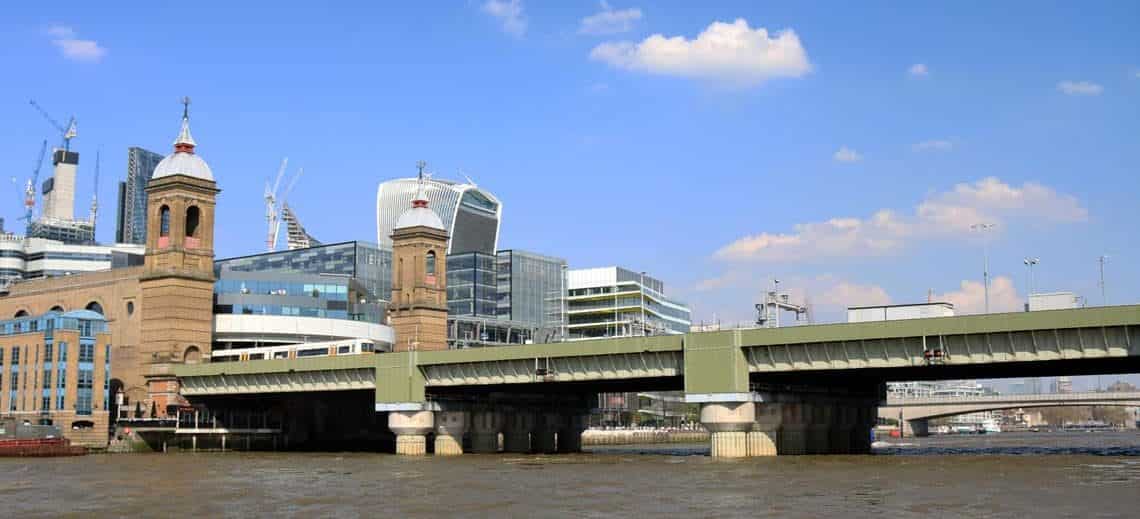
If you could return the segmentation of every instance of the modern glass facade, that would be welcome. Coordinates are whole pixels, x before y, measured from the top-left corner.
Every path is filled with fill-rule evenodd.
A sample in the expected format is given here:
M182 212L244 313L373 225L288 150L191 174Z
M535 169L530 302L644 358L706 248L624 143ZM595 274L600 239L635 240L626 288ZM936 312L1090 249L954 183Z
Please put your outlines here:
M566 260L519 250L502 250L496 255L497 287L496 311L499 318L532 325L537 331L536 342L554 342L564 339L565 327Z
M391 291L391 251L367 243L354 241L219 260L215 261L215 313L278 315L293 315L345 319L384 323L387 301Z
M429 207L439 216L450 236L448 253L481 252L487 254L495 254L502 206L492 194L473 185L429 178L425 183L425 194L429 202ZM417 178L403 178L384 182L379 185L377 195L377 242L382 246L391 247L391 236L398 218L409 208L418 188Z
M573 270L568 273L567 310L568 340L621 336L637 336L687 333L691 326L691 310L684 303L670 299L664 293L664 283L646 274L618 267Z
M496 279L496 259L494 255L477 252L447 255L447 297L449 316L460 316L498 319L496 304L498 296L498 287Z
M146 236L146 195L145 188L152 176L155 168L164 156L138 147L129 147L128 152L128 161L126 181L121 184L120 195L118 202L118 219L116 231L116 243L126 243L145 244Z

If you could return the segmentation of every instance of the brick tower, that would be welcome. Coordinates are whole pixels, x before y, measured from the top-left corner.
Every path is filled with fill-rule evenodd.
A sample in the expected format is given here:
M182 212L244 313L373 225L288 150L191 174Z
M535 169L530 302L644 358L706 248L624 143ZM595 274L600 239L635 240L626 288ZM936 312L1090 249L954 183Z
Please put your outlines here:
M140 279L143 312L140 333L140 352L144 368L150 400L154 403L160 415L165 414L168 407L179 403L177 379L169 374L170 363L197 363L211 350L213 319L212 307L214 278L213 269L214 222L216 196L219 192L209 167L194 151L196 144L189 132L188 98L183 100L184 108L181 130L174 144L174 152L158 164L147 186L147 242L144 271Z
M445 350L447 345L446 253L449 236L437 214L429 208L423 180L423 169L425 165L421 160L419 166L419 186L411 207L399 217L393 231L393 258L392 295L389 310L395 334L394 351L424 350Z

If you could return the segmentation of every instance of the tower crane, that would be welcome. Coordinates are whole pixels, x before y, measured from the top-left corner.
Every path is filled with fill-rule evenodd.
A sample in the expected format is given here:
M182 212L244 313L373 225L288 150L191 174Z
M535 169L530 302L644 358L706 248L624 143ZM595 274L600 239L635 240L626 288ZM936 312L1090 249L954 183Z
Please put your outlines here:
M276 230L280 217L277 207L277 193L282 179L287 168L288 158L283 159L275 180L271 186L267 179L264 195L264 199L266 207L267 235L266 241L267 251L271 252L275 250L276 244Z
M32 176L26 183L24 203L25 207L25 214L19 220L26 220L26 224L30 226L32 221L36 199L35 186L38 181L44 157L46 152L47 140L45 139L42 143Z
M281 223L283 219L283 209L286 204L287 198L293 189L298 180L303 175L303 168L301 168L296 175L293 176L277 203L274 213L275 214L274 225L271 229L271 246L270 251L275 250L276 244L278 240Z
M94 175L94 182L90 212L90 219L93 231L95 226L98 209L98 195L100 166L100 160L101 150L97 149L96 160Z
M77 122L74 116L71 116L66 126L61 125L53 118L34 100L30 100L30 103L48 122L60 132L61 136L61 146L65 151L69 151L70 140L77 136Z

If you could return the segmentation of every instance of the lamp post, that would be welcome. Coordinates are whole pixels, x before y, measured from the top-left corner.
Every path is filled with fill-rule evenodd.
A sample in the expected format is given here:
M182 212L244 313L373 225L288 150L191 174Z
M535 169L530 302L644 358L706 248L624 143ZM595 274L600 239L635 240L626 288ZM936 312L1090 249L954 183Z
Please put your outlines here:
M1101 255L1098 259L1099 267L1099 287L1101 291L1102 299L1102 306L1107 306L1107 302L1106 289L1104 275L1104 266L1109 256L1105 255Z
M1029 298L1034 294L1033 275L1033 267L1039 263L1040 259L1036 258L1027 257L1022 261L1027 268L1027 282L1026 289L1027 293L1026 308L1027 312L1029 309Z
M988 254L988 232L997 226L992 223L977 223L970 226L971 229L982 233L983 237L984 271L983 269L984 303L985 313L989 314L989 287Z

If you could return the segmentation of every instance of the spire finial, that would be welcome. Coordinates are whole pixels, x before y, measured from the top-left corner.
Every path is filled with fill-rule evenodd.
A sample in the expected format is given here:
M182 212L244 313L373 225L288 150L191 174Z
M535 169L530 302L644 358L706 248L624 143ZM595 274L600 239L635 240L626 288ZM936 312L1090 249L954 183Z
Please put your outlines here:
M415 197L412 202L412 207L427 207L428 201L424 192L424 180L425 176L424 171L427 165L425 161L419 160L416 164L418 171L417 184L417 192Z
M175 152L193 153L193 149L196 144L190 133L188 118L188 109L191 102L189 96L185 96L180 100L184 107L181 129L178 137L174 143Z

